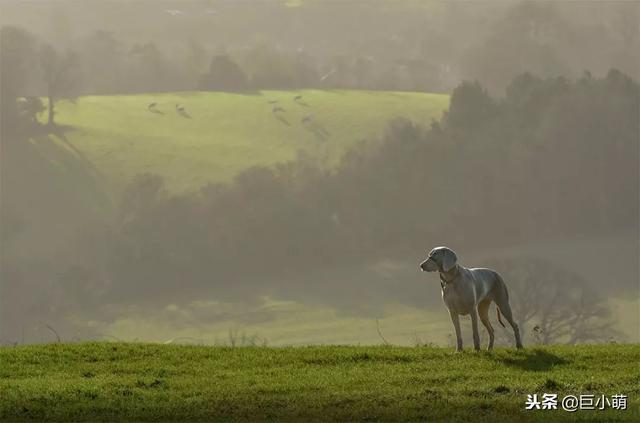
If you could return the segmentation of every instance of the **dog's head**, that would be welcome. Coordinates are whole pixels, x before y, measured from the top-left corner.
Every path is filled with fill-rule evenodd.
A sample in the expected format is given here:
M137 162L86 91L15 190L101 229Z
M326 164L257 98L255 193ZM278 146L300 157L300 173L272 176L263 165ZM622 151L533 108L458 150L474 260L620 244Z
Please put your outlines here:
M443 247L437 247L430 251L427 259L420 264L420 269L423 271L432 272L436 271L443 272L448 272L457 265L457 257L454 251L447 247L441 246Z

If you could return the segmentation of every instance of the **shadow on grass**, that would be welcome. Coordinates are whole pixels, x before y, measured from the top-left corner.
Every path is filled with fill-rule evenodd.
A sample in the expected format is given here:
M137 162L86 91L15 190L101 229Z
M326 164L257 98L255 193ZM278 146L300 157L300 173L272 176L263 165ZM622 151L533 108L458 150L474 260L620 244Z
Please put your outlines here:
M67 138L66 134L76 130L74 127L63 125L41 125L33 129L30 138L30 142L21 142L16 147L20 151L13 151L15 165L31 170L29 176L39 181L44 190L40 195L51 195L56 192L56 202L73 201L70 197L63 201L60 196L63 192L77 199L83 204L79 208L87 207L101 215L112 207L111 199L105 187L105 177L87 156Z
M544 350L535 348L537 349L518 351L512 354L506 355L500 355L492 356L493 360L498 361L506 365L519 368L523 370L532 371L545 371L549 370L553 367L559 365L567 364L568 360Z
M101 173L89 159L84 155L82 151L72 144L66 136L66 132L73 130L73 128L68 126L58 126L50 129L49 135L54 135L58 137L75 155L80 161L82 166L86 172L92 173L100 179L105 179Z

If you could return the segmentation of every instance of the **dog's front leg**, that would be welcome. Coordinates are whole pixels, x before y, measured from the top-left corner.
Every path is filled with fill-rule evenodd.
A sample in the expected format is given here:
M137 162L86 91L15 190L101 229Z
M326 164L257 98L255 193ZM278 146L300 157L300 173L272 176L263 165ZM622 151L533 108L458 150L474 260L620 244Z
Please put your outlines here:
M475 307L474 307L470 313L471 318L472 328L474 347L475 350L478 351L480 350L480 344L478 326L478 316Z
M463 348L461 332L459 319L459 315L455 312L451 310L449 310L451 319L455 330L456 337L457 343L456 352L460 352Z

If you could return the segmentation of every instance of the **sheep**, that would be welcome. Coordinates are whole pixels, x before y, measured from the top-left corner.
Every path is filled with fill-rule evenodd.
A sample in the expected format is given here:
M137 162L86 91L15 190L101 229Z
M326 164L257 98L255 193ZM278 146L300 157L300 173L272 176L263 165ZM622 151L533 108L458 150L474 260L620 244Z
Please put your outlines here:
M175 105L176 113L178 113L182 117L191 119L191 116L187 112L184 106L182 106L178 104Z
M298 95L293 98L294 101L298 101L302 99L302 95Z
M156 102L149 103L147 107L149 112L160 115L163 115L164 113L156 108L157 104Z

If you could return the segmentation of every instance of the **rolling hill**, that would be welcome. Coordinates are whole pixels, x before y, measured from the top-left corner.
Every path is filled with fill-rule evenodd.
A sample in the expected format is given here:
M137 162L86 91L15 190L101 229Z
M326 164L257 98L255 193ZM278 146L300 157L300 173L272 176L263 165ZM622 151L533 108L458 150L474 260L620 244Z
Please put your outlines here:
M431 119L439 119L449 103L449 95L401 92L304 90L300 91L263 91L246 93L198 92L111 96L83 96L72 101L62 100L56 105L56 122L65 129L62 136L50 136L58 144L91 165L110 192L117 192L137 174L148 172L163 175L169 188L176 191L196 189L210 181L227 181L242 170L253 165L268 165L293 159L300 150L317 157L329 164L336 163L342 153L357 142L377 138L390 120L404 118L428 124ZM284 111L272 111L277 106ZM151 103L157 104L149 109Z

